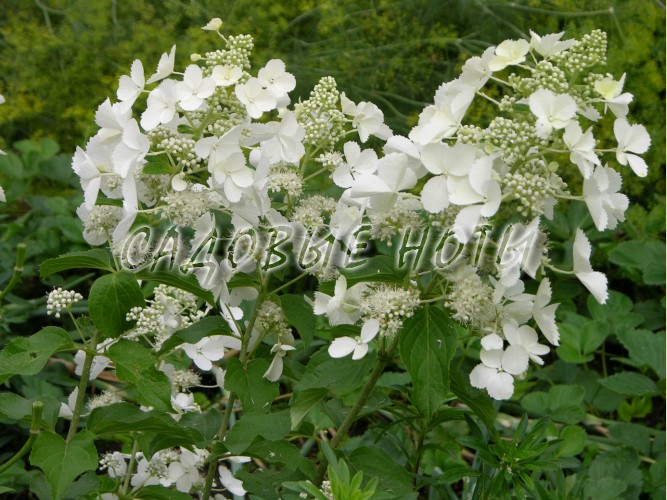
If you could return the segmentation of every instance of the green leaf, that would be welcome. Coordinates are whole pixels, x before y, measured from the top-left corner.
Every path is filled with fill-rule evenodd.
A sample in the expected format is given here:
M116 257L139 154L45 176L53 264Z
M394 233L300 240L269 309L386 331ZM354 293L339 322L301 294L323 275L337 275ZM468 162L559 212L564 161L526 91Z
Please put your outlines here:
M91 412L86 421L86 428L99 437L119 433L124 434L130 432L154 432L169 435L179 435L189 437L185 429L178 424L173 418L163 412L153 411L143 411L137 406L130 403L123 402L97 408Z
M230 430L227 434L225 441L225 445L234 455L242 455L259 435L268 441L276 441L281 439L290 432L291 420L290 422L289 410L279 412L266 414L256 413L244 415Z
M98 465L97 451L93 443L94 435L90 432L85 430L76 434L68 444L61 436L50 432L42 432L34 442L30 457L31 465L38 467L43 471L50 485L54 499L62 499L68 485L78 476L87 470L95 470Z
M644 455L648 456L651 452L651 437L652 429L646 427L641 425L619 422L615 422L609 426L609 435L623 444L632 448Z
M313 407L315 407L328 393L328 389L322 388L315 388L293 393L290 405L291 429L296 430L302 421Z
M390 456L384 451L378 447L361 447L354 450L349 456L349 463L358 471L362 471L365 478L370 478L377 477L381 486L382 492L391 495L387 498L399 498L414 493L411 476L404 467L400 465ZM416 498L416 494L411 498Z
M110 254L106 251L101 249L95 249L87 251L73 252L54 258L44 261L40 267L40 277L43 279L55 273L66 270L73 269L100 269L109 271L113 271Z
M204 300L210 305L215 306L215 301L212 293L202 288L194 275L186 275L176 271L157 271L141 270L135 273L136 279L147 281L151 281L170 286L189 292Z
M618 338L628 352L631 359L641 366L649 366L663 379L666 375L665 367L666 351L665 332L653 333L647 330L624 330L617 333Z
M115 363L117 376L122 381L129 383L137 392L137 398L141 404L154 407L159 410L170 412L174 410L171 405L171 385L167 376L155 367L156 360L150 350L134 342L126 340L120 340L108 349L107 354Z
M281 464L291 470L299 469L310 478L313 478L315 471L312 462L302 455L296 446L284 440L280 441L268 441L264 440L253 444L243 453L247 456L254 457L272 464Z
M192 496L186 493L185 493L165 487L157 485L152 485L141 488L138 492L132 494L132 498L138 498L152 500L191 500Z
M525 395L521 401L522 406L527 410L536 414L550 417L554 420L570 424L576 424L584 419L585 413L583 404L585 393L584 387L577 385L558 385L551 388L548 393L537 391Z
M313 311L313 307L306 302L303 295L282 295L280 298L281 305L289 324L295 327L304 343L304 346L307 350L312 341L314 332L316 327L316 319Z
M256 412L265 413L270 411L272 401L279 395L279 389L278 384L269 381L263 377L269 366L269 362L263 359L254 359L247 363L245 370L238 358L233 358L228 361L227 370L225 377L225 388L236 393L241 401L243 406L244 412L249 413Z
M374 282L397 283L403 283L408 270L398 270L396 266L396 261L393 257L380 255L366 259L357 266L340 269L340 273L346 277L348 286L349 287L361 282ZM331 292L333 292L333 286L331 286Z
M217 315L215 316L208 316L182 330L176 332L164 342L158 354L159 356L170 351L184 343L188 343L195 344L205 337L219 335L229 335L231 331L227 322L223 317Z
M444 312L433 307L426 306L415 313L413 317L407 320L400 335L399 344L401 358L412 379L413 386L412 401L423 416L430 418L442 403L447 399L449 392L449 363L454 354L456 347L456 335L450 319Z
M17 338L11 341L0 353L0 383L15 375L34 375L40 372L51 356L58 352L71 350L75 347L67 332L61 328L48 326L28 338Z
M354 361L350 358L335 359L330 357L325 346L321 350L312 355L301 379L294 388L295 392L316 388L327 388L331 391L342 393L351 391L359 388L359 381L363 379L370 370L374 362L374 357L367 355L363 359Z
M573 425L564 427L561 431L560 437L563 441L558 451L558 455L561 457L571 457L580 453L585 448L587 437L586 431L581 426Z
M143 165L142 170L142 174L154 175L158 175L171 174L172 170L171 166L167 163L163 161L154 161Z
M490 431L494 429L495 415L496 414L492 400L486 391L480 390L472 387L469 381L469 377L460 370L450 370L450 388L453 393L476 414Z
M636 372L622 372L600 380L599 383L608 389L623 395L638 396L653 394L658 393L658 386L649 378Z
M40 401L44 404L42 414L41 425L51 429L53 429L58 418L60 409L60 403L52 396L44 395L28 400L14 393L6 392L0 392L0 417L7 418L13 420L22 420L26 422L30 422L32 418L32 406L34 401Z
M666 251L664 243L653 241L628 241L619 243L609 254L609 260L613 263L622 267L632 268L636 268L641 270L644 283L648 285L665 285L666 266Z
M132 273L125 271L106 275L97 279L93 284L90 291L88 303L92 321L99 331L103 338L115 338L128 329L131 323L126 320L127 313L134 307L145 307L145 302L141 289Z
M212 409L204 413L194 412L189 412L183 415L179 421L180 426L189 429L194 439L194 445L201 449L207 448L211 443L220 429L223 419L223 413L217 409Z

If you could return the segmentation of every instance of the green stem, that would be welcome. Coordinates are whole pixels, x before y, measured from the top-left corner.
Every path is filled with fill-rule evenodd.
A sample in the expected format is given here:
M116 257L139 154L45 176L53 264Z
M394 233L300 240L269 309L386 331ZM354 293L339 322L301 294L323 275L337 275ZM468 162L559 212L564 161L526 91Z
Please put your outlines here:
M20 450L6 462L0 466L0 474L1 474L8 469L24 455L29 451L33 443L36 439L40 432L41 417L42 415L44 404L40 401L34 401L32 405L32 415L29 438L28 439Z
M391 356L398 343L399 334L396 334L387 350L379 354L376 364L371 374L369 379L359 395L353 406L329 443L332 448L337 448L345 437L363 407L366 403L384 369L391 360ZM316 473L315 484L319 485L322 481L327 468L327 460L324 456Z
M229 397L223 418L223 421L217 435L219 441L223 441L227 432L231 415L236 398L236 394L232 392ZM202 500L209 500L212 486L216 471L217 459L214 464L212 461L209 466L202 495Z
M418 474L421 457L423 450L423 446L427 429L426 422L422 421L422 426L421 426L415 450L415 459L412 470L415 479L416 484Z
M124 496L127 492L130 484L130 480L134 467L136 463L136 456L138 452L139 448L139 444L138 440L135 436L132 446L130 460L123 483L121 492Z
M78 388L78 393L66 441L69 443L73 438L77 431L78 424L83 406L93 360L97 353L97 348L98 332L95 331L87 348L80 381Z
M284 284L268 293L268 295L272 295L290 286L309 274L308 272L304 272L298 276L290 281Z
M11 276L10 280L6 286L5 289L0 292L0 302L16 285L20 280L22 274L24 270L24 264L26 252L26 247L25 243L18 243L16 251L16 258L12 276Z

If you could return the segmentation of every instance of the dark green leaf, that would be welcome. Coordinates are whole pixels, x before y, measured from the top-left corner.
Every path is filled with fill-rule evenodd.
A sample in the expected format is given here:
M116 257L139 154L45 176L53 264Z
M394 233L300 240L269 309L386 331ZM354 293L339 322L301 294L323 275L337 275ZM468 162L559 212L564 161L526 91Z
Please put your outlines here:
M425 417L430 418L439 407L447 399L449 392L449 364L456 348L456 335L450 319L444 312L433 307L426 306L415 313L413 317L406 321L400 336L399 345L401 358L412 379L413 389L412 400L417 408Z
M141 488L138 492L132 494L132 498L138 498L152 500L191 500L192 496L188 494L172 489L157 485L152 485Z
M491 398L486 392L472 387L469 381L469 377L460 370L450 370L450 390L478 416L489 430L494 429L495 411Z
M186 437L186 441L190 442L188 432L171 417L163 412L153 411L143 411L135 405L128 403L117 403L111 405L94 409L87 418L86 427L97 436L101 436L119 433L138 432L153 432L168 435L180 435Z
M103 338L115 338L128 329L131 323L126 320L127 313L134 307L145 307L145 302L141 290L133 274L126 271L105 275L97 279L93 284L90 291L88 304L91 318Z
M144 405L154 407L159 410L173 412L171 404L171 385L166 374L154 367L156 360L151 351L135 342L124 340L120 340L108 349L107 354L115 363L117 376L122 381L129 383L137 392L137 399Z
M59 435L49 432L42 432L34 442L30 457L31 465L38 467L43 471L51 487L53 499L61 499L70 483L83 472L96 469L98 465L97 451L93 443L94 436L91 432L84 430L75 435L72 440L68 443Z
M30 423L32 416L32 405L34 401L39 401L43 403L42 420L42 426L53 429L58 418L60 409L60 403L52 396L44 395L28 400L14 393L6 392L0 392L0 416L13 420L22 420Z
M270 441L276 441L281 439L290 432L291 425L289 411L285 410L280 412L265 414L257 413L245 415L235 424L227 434L225 444L229 451L236 455L242 455L257 437L260 436Z
M628 241L619 243L609 254L609 260L613 263L622 267L637 268L641 270L643 277L644 283L648 285L664 285L666 270L665 266L666 260L665 243L654 241Z
M314 388L293 393L292 399L290 405L290 415L292 424L291 429L296 430L309 411L321 401L328 393L328 389L322 388Z
M253 444L244 452L245 455L257 458L271 464L281 464L291 470L299 469L307 476L312 479L314 475L315 471L313 464L305 457L301 455L300 450L292 444L286 441L268 441L264 440Z
M558 455L562 457L570 457L578 454L585 448L587 437L586 431L581 427L576 425L566 426L561 430L560 437L563 441L558 450Z
M247 363L245 369L237 358L233 358L228 361L227 370L225 377L225 388L236 393L243 404L243 408L245 413L258 412L265 413L270 411L272 401L278 396L279 392L278 384L267 380L263 376L269 366L269 362L263 359L254 359Z
M359 388L360 382L371 369L374 361L373 356L366 355L363 359L355 361L350 358L335 359L330 357L325 347L311 356L302 379L295 385L294 391L301 391L316 388L326 388L335 392L346 392Z
M600 380L600 384L608 389L623 395L638 396L653 394L657 393L658 389L656 384L649 378L641 374L634 372L622 372Z
M216 409L212 409L204 413L192 412L184 414L179 421L180 426L189 429L194 439L194 445L201 449L207 448L211 443L220 429L223 419L223 413Z
M628 351L631 359L641 366L649 366L663 379L666 375L665 367L666 351L665 332L655 333L645 330L624 330L617 333L619 340Z
M100 269L109 271L113 271L110 254L106 251L101 249L95 249L86 251L68 253L55 258L44 261L40 267L40 277L43 279L53 274L64 270L75 269Z
M140 270L135 274L136 278L146 281L151 281L170 286L189 292L204 300L211 305L215 306L215 301L212 293L202 288L194 275L186 275L176 271L158 271Z
M28 338L17 338L10 342L0 353L0 383L5 381L13 375L34 375L40 372L52 355L61 351L74 350L74 345L66 331L61 328L48 326Z
M394 459L381 449L377 447L361 447L354 450L349 456L349 463L358 471L362 471L366 480L377 476L382 492L389 494L393 498L399 498L415 493L413 498L417 498L412 485L412 478L405 468L397 463Z
M312 340L316 325L316 321L312 306L307 303L303 295L284 295L280 297L281 305L289 324L295 327L304 343L304 346L307 350Z

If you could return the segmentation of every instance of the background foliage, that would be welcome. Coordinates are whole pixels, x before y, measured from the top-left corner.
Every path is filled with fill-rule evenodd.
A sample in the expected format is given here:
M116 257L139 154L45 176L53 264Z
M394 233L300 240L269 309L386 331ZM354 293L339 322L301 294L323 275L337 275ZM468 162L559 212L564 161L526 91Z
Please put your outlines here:
M0 308L0 345L47 325L44 292L56 286L88 288L92 275L37 279L38 264L64 252L86 248L75 211L82 199L77 180L68 167L71 154L94 132L94 111L105 95L113 95L120 75L128 72L132 59L157 62L160 54L177 42L177 66L187 60L191 51L213 49L212 40L198 29L212 17L222 17L231 33L251 33L255 40L254 64L281 57L300 84L293 95L305 97L320 76L330 73L354 100L370 100L382 107L389 124L398 134L407 131L440 83L453 77L466 58L503 39L527 35L529 28L541 34L565 30L570 38L599 27L609 33L608 68L616 77L627 72L626 90L634 94L633 116L648 129L654 142L646 157L650 172L647 180L629 176L623 191L632 197L627 222L613 231L595 232L585 210L575 204L567 213L558 213L548 227L565 263L571 258L569 236L583 224L597 248L592 265L609 275L613 297L605 307L595 304L573 281L554 288L568 290L559 297L562 343L556 358L517 386L517 398L497 408L506 438L528 443L556 437L564 441L549 457L566 469L545 473L541 480L554 499L567 488L575 498L664 498L665 328L665 9L658 1L567 0L506 2L489 0L339 1L292 0L281 2L258 0L136 0L130 3L113 0L4 0L0 6L0 92L8 100L0 109L0 147L10 154L0 159L0 180L9 201L0 208L0 285L10 278L17 243L25 242L28 250L24 279ZM511 452L499 442L481 439L473 423L458 420L439 426L424 454L423 467L447 472L435 490L460 490L463 478L452 472L470 466L471 449L479 457L473 465L480 470L503 470ZM346 445L351 464L360 469L383 453L398 457L401 442L409 438L397 431L391 439L387 422L369 420L354 441ZM37 376L18 376L5 383L5 388L28 399L40 396L63 400L75 383L61 364ZM28 427L0 411L0 463L24 442ZM14 467L0 482L20 490L29 484L33 472ZM523 463L502 481L530 479L530 463L538 459L524 450ZM475 362L473 345L461 350L453 363L466 373ZM401 470L372 471L401 487ZM380 388L387 393L402 381L387 379ZM530 417L530 433L521 427L524 412ZM536 419L548 415L552 423Z

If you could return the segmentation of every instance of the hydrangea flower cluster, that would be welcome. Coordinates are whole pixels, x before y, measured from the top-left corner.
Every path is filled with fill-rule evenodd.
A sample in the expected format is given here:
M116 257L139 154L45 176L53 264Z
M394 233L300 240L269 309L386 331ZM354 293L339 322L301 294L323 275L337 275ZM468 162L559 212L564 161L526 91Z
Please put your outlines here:
M651 144L646 128L627 119L632 95L623 91L625 79L594 71L605 62L606 37L597 30L579 40L562 40L562 33L503 42L466 62L458 79L441 85L407 137L392 134L376 104L351 101L329 76L321 79L307 99L292 105L290 95L297 83L284 62L275 58L255 72L249 63L253 39L247 35L223 36L215 19L204 28L220 35L226 48L194 56L182 73L174 71L176 48L163 55L155 72L146 80L142 62L137 60L119 83L116 102L104 101L95 115L100 131L74 155L72 166L80 178L86 198L79 211L90 244L108 243L122 260L138 223L155 227L178 226L187 240L188 258L184 260L203 288L210 291L234 335L206 337L181 349L201 371L212 371L224 383L220 364L227 349L253 353L260 342L269 344L273 360L264 377L273 382L281 377L283 360L297 345L279 302L261 301L258 287L275 261L261 244L285 230L300 266L306 260L297 243L310 238L338 250L351 249L358 229L367 226L372 240L392 242L407 232L433 227L451 234L456 244L471 245L481 227L508 227L501 256L482 263L462 262L412 275L400 284L378 284L371 279L350 284L338 270L346 266L340 250L333 258L300 267L321 281L335 281L334 293L314 292L313 311L332 325L354 325L359 335L337 337L327 349L332 357L363 358L379 339L400 335L401 326L427 298L424 274L444 291L436 300L481 338L481 361L470 374L470 382L499 400L512 397L514 378L523 376L531 360L538 365L559 339L548 271L574 274L600 303L608 297L606 277L590 267L591 245L581 229L573 237L574 269L558 269L549 262L547 236L540 225L540 217L550 218L559 200L584 200L599 231L612 228L623 219L629 200L621 193L619 166L644 177L648 168L641 156ZM157 348L174 332L215 311L211 306L202 310L196 299L160 287L148 307L132 310L127 319L137 322L133 334L149 337ZM181 377L174 377L174 405L178 412L197 410ZM493 118L486 128L466 122L466 114L474 102L492 107ZM606 120L612 120L616 144L600 146L593 132ZM203 251L216 246L222 236L235 243L225 258ZM257 304L257 314L244 318L243 301ZM565 183L574 171L582 176L581 188ZM253 333L246 346L241 339L241 331L248 326ZM525 292L528 278L538 282L535 293ZM252 286L243 278L249 275L257 278Z

